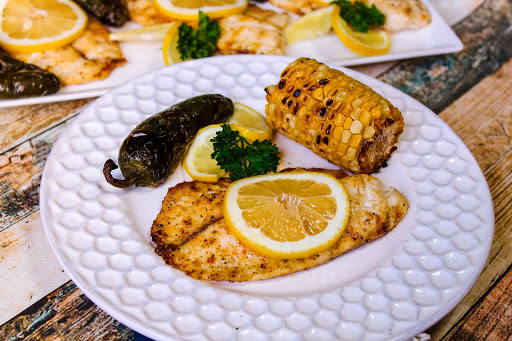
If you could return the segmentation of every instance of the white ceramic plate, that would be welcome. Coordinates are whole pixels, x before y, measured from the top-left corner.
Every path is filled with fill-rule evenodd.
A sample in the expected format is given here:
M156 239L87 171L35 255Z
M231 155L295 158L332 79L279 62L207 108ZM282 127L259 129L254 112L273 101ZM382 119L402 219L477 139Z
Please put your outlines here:
M403 31L392 35L392 46L388 54L375 57L365 57L354 53L344 46L334 33L324 37L287 46L286 55L294 57L310 57L333 65L342 66L359 65L423 56L456 52L462 50L463 46L461 42L449 26L438 13L433 6L426 2L432 16L432 25L422 29ZM161 53L162 41L156 42L121 42L120 46L127 62L124 66L116 68L106 80L90 82L85 84L65 86L57 93L53 95L13 100L0 100L0 108L3 107L52 102L99 96L135 77L165 66ZM122 29L138 27L132 22ZM264 8L275 8L268 4L265 4Z
M494 220L491 196L485 179L472 155L452 130L427 108L401 92L381 82L350 70L342 70L375 89L403 112L406 127L388 167L374 175L403 192L411 207L404 220L387 235L349 252L322 266L280 278L248 283L203 282L193 279L165 264L154 252L150 244L150 227L160 208L168 187L189 178L180 167L166 184L156 189L140 188L118 189L107 184L102 175L103 163L109 158L117 160L118 148L131 129L145 118L175 103L195 95L207 93L220 93L264 113L264 87L278 82L280 73L293 58L273 56L227 56L210 58L182 63L141 76L109 92L92 103L74 120L57 141L45 166L40 191L42 219L51 244L58 258L71 278L92 301L122 323L154 339L256 340L269 338L283 340L296 338L313 339L370 340L404 339L423 331L451 310L467 293L482 270L492 241ZM283 154L283 166L335 167L298 144L278 134L275 139Z

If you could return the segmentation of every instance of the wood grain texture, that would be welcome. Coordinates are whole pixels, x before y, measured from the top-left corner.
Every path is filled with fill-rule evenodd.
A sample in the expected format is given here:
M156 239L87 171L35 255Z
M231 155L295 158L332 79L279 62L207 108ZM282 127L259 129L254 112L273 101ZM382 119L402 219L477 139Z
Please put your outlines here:
M69 278L56 258L46 237L39 212L36 212L16 223L10 228L0 232L0 286L2 294L2 301L0 305L0 325L4 323L20 312L65 283L69 281Z
M136 341L150 340L131 330L115 320L92 303L71 281L64 285L19 314L18 317L0 326L0 339L14 341L59 340L132 340Z
M22 143L28 139L68 118L77 114L86 104L90 103L94 99L83 99L71 101L51 103L0 109L0 153L3 153L17 145Z
M509 269L508 273L496 286L489 295L486 296L471 312L466 318L464 322L460 324L448 335L447 340L451 340L455 341L462 340L512 340L512 324L509 322L512 321L512 271Z
M2 208L0 212L0 232L32 213L39 209L39 190L40 180L43 168L51 148L58 137L70 121L64 121L64 122L42 133L23 143L10 151L0 155L0 207Z
M453 27L454 30L464 44L464 50L458 53L414 59L403 61L378 78L410 95L437 113L441 111L488 75L492 73L512 57L512 0L486 0L474 13Z
M512 175L511 171L512 159L512 102L508 96L512 88L512 60L510 60L495 74L488 77L442 112L439 116L447 122L461 138L472 152L484 172L491 191L495 212L495 234L489 257L483 272L470 292L454 310L428 331L433 336L433 340L442 339L448 335L455 324L475 310L478 300L489 291L506 272L512 262L512 231L510 227L512 220Z

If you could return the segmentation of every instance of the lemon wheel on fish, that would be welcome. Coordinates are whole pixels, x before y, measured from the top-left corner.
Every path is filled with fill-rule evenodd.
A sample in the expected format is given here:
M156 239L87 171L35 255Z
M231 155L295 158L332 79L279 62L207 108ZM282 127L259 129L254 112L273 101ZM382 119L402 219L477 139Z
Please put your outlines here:
M300 171L269 174L241 179L231 184L226 191L224 203L224 217L229 228L239 241L257 253L270 258L295 259L308 257L328 249L338 240L344 231L349 219L350 205L348 195L340 181L330 175L313 172Z

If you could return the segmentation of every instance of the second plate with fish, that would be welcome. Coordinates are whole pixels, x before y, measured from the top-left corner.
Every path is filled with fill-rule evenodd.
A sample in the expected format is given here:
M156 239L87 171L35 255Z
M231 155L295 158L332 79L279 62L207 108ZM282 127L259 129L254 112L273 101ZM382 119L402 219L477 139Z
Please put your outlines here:
M148 234L168 188L179 182L191 180L181 166L162 187L118 189L107 184L102 173L103 162L110 158L116 160L120 145L131 129L144 119L180 101L200 94L219 93L264 113L265 97L264 87L278 82L280 73L293 59L279 56L225 56L185 62L152 72L125 83L92 102L68 127L56 143L46 164L41 184L41 216L53 250L71 278L92 301L120 322L153 339L241 340L302 338L309 339L373 340L410 338L429 327L450 311L469 291L483 268L492 240L494 223L492 202L485 178L470 152L452 130L429 109L405 94L379 81L351 70L339 68L349 75L370 86L402 111L406 126L388 166L375 175L404 194L411 206L405 219L390 233L313 269L269 280L238 283L197 281L167 265L155 253ZM336 168L300 145L276 133L274 140L283 154L282 166Z

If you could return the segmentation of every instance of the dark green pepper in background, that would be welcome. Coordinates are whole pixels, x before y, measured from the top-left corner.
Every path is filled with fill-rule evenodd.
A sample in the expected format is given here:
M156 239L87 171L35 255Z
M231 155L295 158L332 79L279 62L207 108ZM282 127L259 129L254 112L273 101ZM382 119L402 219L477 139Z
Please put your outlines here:
M11 57L0 49L0 99L12 99L26 97L42 96L56 93L60 88L60 83L58 78L53 74L34 65L22 62Z
M233 114L234 106L231 100L221 95L209 94L190 98L148 118L135 127L121 145L119 152L119 166L125 180L114 179L110 172L118 167L111 159L106 161L103 170L106 181L113 186L120 188L125 188L133 185L143 187L155 187L164 183L173 172L181 160L189 144L193 139L200 128L211 124L220 123Z
M102 23L109 26L120 27L124 25L129 19L129 14L126 6L122 0L73 0L80 6L90 15L98 20Z

